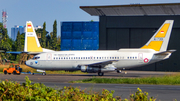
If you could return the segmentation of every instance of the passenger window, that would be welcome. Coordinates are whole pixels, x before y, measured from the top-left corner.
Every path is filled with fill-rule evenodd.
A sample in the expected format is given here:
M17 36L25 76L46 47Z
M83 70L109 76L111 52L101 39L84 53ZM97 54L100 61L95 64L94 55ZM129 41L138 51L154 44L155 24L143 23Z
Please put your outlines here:
M114 57L111 58L114 59Z
M98 58L101 59L101 57Z

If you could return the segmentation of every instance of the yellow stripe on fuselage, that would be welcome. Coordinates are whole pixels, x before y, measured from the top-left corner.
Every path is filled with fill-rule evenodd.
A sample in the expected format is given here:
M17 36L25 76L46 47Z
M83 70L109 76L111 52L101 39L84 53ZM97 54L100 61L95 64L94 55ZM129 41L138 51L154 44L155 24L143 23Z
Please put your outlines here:
M164 41L151 41L148 46L146 45L145 45L140 49L154 49L155 51L159 51L163 42Z
M35 37L27 37L27 51L30 52L43 52L43 50L41 46L39 47L38 48L37 43Z
M164 24L164 25L155 37L156 38L164 38L165 37L170 24L168 23Z

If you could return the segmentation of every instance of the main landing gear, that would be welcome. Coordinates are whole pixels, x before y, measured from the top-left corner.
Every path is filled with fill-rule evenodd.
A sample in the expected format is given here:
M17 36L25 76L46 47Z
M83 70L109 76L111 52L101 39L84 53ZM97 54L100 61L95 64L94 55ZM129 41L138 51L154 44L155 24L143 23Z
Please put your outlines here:
M102 72L98 72L98 76L103 76L105 74Z
M121 70L117 70L117 73L121 73L122 71Z

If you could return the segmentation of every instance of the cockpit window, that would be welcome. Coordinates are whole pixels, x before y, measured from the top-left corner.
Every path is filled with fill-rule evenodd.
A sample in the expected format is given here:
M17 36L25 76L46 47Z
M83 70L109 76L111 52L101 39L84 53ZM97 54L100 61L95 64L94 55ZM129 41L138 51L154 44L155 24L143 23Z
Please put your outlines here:
M40 58L40 56L35 56L31 59L36 60Z

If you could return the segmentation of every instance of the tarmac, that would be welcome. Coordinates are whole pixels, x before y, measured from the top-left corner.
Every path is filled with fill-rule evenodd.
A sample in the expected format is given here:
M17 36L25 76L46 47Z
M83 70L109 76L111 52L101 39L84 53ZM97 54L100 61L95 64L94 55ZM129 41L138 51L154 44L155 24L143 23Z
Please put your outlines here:
M134 94L137 90L137 88L140 88L144 93L144 91L148 92L150 97L152 96L158 99L155 101L174 101L175 99L178 101L180 100L180 95L179 97L180 91L180 86L178 85L151 85L131 84L101 84L81 83L69 83L69 81L80 80L88 78L96 77L100 77L96 74L98 73L91 73L87 74L48 74L44 76L42 75L37 74L33 75L28 74L14 75L8 75L0 74L0 80L6 80L6 79L19 82L21 83L25 82L25 77L28 76L31 81L32 79L33 83L42 83L49 87L55 87L56 89L60 89L64 87L64 86L68 86L79 87L83 90L85 89L94 91L99 92L103 91L102 90L102 89L106 89L110 91L112 90L116 91L115 92L113 96L119 96L123 99L125 98L129 98L130 93L131 94ZM106 73L100 78L130 78L143 77L156 76L160 76L172 74L176 74L176 72L160 72L142 71L124 71L121 73L112 72L110 73Z

